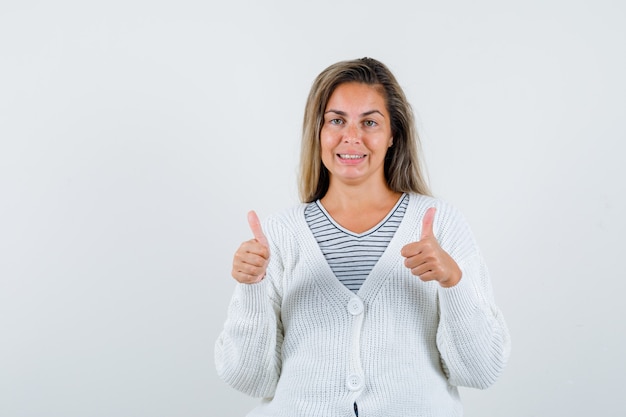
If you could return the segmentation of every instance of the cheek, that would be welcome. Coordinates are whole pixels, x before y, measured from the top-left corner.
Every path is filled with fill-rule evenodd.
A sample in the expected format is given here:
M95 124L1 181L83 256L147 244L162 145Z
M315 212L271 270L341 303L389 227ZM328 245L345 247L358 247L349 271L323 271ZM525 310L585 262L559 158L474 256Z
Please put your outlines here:
M326 136L323 132L320 136L320 146L321 154L323 155L331 153L335 145L333 140L331 136L327 135Z
M381 135L381 136L376 138L367 144L367 146L371 149L376 149L380 151L382 151L386 153L389 148L391 141L388 136Z

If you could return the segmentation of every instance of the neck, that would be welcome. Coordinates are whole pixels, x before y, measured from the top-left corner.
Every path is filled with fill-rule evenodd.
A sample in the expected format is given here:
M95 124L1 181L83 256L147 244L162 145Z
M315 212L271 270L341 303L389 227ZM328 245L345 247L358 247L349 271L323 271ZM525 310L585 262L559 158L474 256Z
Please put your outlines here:
M352 185L348 186L344 184L337 186L330 186L328 193L320 200L326 210L335 221L343 227L355 233L362 233L370 229L382 221L397 202L401 194L390 190L385 184L381 187L374 187L370 184L361 186Z
M387 186L386 182L376 187L372 187L372 184L353 185L348 186L344 185L333 185L331 181L328 191L321 201L325 208L344 210L355 212L373 207L394 205L401 193L393 191Z

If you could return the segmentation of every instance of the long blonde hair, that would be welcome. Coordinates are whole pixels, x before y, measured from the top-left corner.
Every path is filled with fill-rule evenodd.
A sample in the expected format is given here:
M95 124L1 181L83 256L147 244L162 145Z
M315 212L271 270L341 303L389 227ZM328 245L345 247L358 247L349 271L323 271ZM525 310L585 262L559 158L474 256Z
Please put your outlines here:
M350 82L357 82L381 88L391 120L391 129L394 145L388 149L385 159L384 168L385 178L390 189L397 192L413 192L430 196L430 191L425 179L420 162L420 142L415 126L413 111L395 77L385 65L375 59L367 58L337 62L320 73L313 84L307 100L304 116L300 166L299 191L301 200L308 203L321 198L326 194L329 186L329 173L321 161L320 134L324 121L323 116L328 100L339 84Z

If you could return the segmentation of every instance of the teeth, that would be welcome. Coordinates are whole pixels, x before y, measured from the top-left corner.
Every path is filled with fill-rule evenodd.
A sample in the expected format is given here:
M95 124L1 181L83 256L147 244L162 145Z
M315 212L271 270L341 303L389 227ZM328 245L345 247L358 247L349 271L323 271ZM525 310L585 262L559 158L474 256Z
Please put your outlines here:
M359 159L364 158L364 155L345 154L344 154L339 154L340 158L345 159Z

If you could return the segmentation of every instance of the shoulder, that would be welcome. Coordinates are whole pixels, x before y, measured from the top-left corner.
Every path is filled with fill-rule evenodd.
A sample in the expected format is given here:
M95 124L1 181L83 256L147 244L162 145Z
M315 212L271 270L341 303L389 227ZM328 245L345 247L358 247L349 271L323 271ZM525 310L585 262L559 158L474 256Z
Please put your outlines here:
M443 199L414 193L409 193L409 202L407 210L411 212L412 215L422 216L429 208L434 207L437 211L436 217L443 219L449 219L457 221L464 221L462 214L453 204Z
M299 203L273 213L262 220L263 230L269 235L279 240L288 238L290 236L301 234L308 227L305 220L304 212L308 204L303 203Z
M455 246L461 243L465 243L471 246L475 245L473 234L471 229L463 214L459 210L456 206L445 200L438 198L416 194L410 194L409 205L407 209L407 214L415 220L420 226L423 218L427 210L432 207L436 209L433 226L434 231L442 247Z
M291 226L299 226L299 224L303 219L305 210L308 204L304 203L298 203L268 215L266 219L264 219L265 222L273 224L281 224L288 227Z

